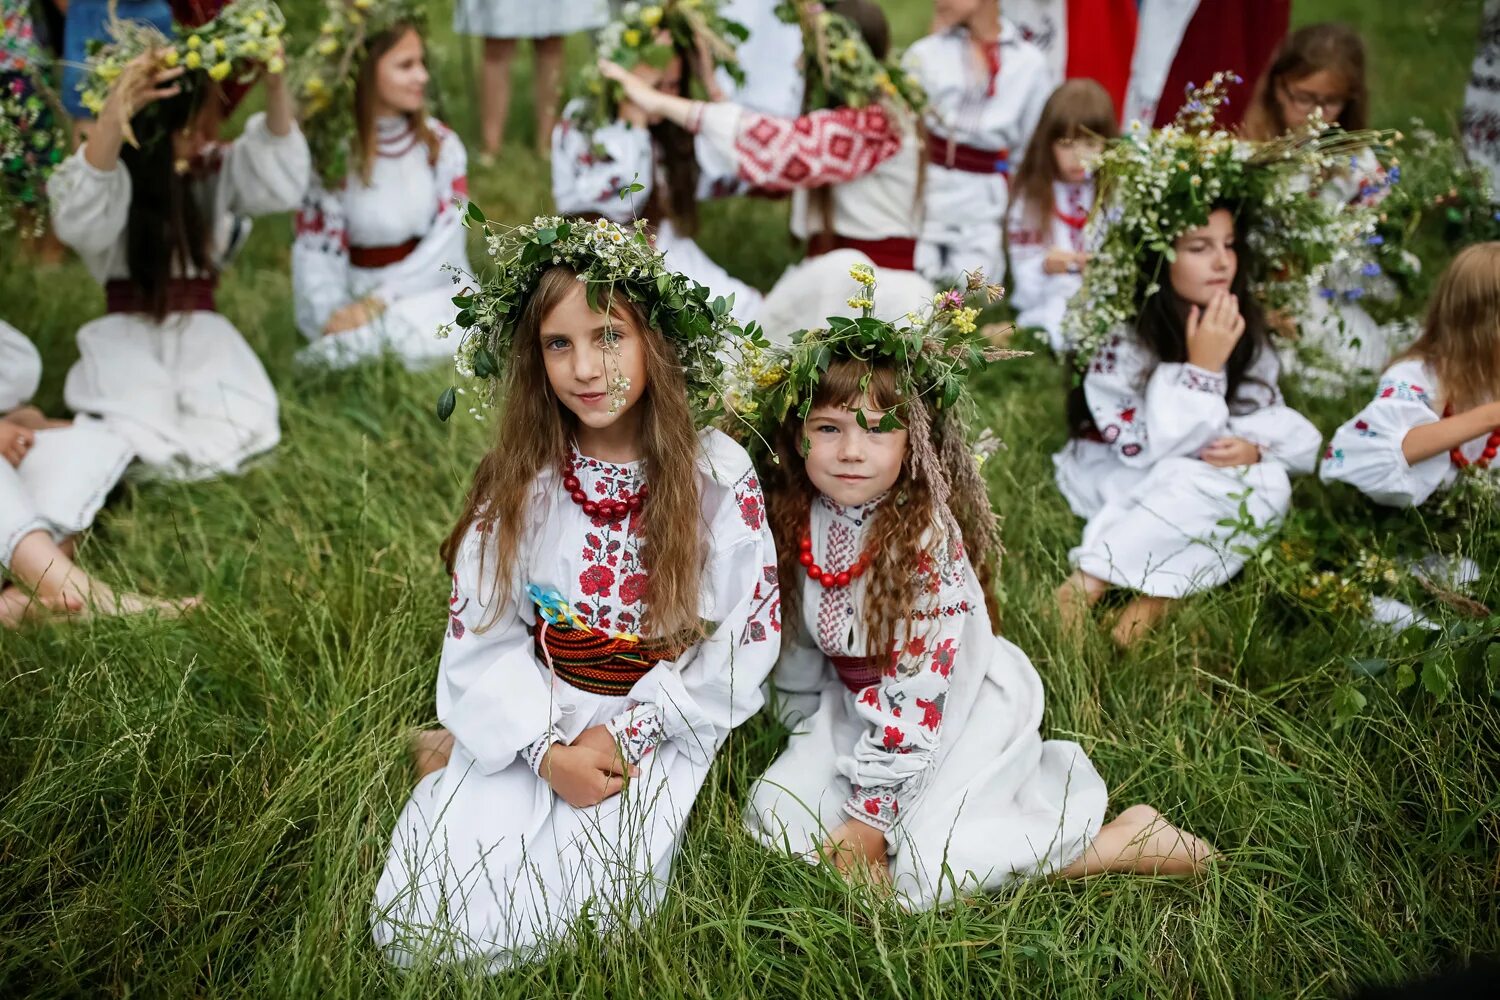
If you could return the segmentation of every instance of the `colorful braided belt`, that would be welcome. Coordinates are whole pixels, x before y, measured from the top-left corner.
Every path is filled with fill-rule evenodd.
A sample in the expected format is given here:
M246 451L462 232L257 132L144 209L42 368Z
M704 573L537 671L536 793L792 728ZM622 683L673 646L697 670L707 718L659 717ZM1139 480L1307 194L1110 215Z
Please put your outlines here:
M591 628L549 624L544 629L540 624L531 630L537 655L544 663L549 663L555 675L576 688L598 695L623 697L659 662L677 659L686 647L663 640L632 641Z
M841 682L852 692L858 692L880 683L881 673L881 665L878 657L834 656L829 655L828 659L833 666Z

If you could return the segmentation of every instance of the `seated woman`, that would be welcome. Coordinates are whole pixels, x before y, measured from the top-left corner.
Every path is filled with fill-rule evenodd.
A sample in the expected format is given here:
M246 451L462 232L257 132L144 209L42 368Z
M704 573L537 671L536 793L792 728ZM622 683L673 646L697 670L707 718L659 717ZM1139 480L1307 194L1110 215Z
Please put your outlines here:
M331 56L318 55L328 47L321 38L307 58L328 69L329 83L321 75L310 78L306 123L318 171L298 213L292 267L296 323L311 344L299 354L299 361L343 368L389 352L414 369L451 357L453 347L439 332L456 317L454 271L469 268L462 218L467 198L466 152L458 136L426 112L427 72L422 34L415 25L400 19L390 24L370 23L353 50L336 45ZM331 79L345 63L353 68L353 83ZM353 135L340 130L352 121Z

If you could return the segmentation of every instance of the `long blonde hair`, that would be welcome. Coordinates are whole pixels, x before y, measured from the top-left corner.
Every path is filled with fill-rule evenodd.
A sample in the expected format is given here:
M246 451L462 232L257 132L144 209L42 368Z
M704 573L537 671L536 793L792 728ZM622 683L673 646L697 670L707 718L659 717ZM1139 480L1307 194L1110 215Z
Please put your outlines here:
M641 437L643 468L651 493L641 515L645 539L643 559L648 575L645 619L651 634L689 640L700 635L699 588L706 552L697 461L699 446L681 366L662 332L651 328L635 303L615 297L610 315L641 333L645 352L646 387L636 406L642 408ZM496 616L508 605L522 537L527 529L528 503L537 475L545 469L560 469L578 421L556 398L546 375L539 333L543 320L571 291L582 288L571 268L555 267L545 272L528 300L512 340L496 442L477 467L461 516L440 550L451 574L463 539L475 525L491 525L496 536L493 566L487 572L483 555L480 570L504 597L495 611Z
M1442 399L1458 413L1500 398L1500 241L1473 244L1459 253L1443 272L1429 302L1423 332L1416 342L1396 360L1420 359L1433 370Z

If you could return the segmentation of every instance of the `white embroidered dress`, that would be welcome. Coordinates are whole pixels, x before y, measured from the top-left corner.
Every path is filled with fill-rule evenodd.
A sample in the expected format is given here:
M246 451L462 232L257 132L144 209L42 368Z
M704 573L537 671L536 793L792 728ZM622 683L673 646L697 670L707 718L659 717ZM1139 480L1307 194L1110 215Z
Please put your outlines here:
M1108 798L1104 783L1078 744L1039 737L1044 698L1041 681L1025 654L991 629L981 588L965 555L940 543L918 569L925 586L911 631L872 683L841 681L828 657L865 657L871 650L861 618L867 580L827 589L807 579L801 591L801 626L784 647L772 681L781 696L784 720L795 729L787 748L752 789L745 823L762 841L816 862L816 850L829 831L853 817L885 832L895 887L904 905L922 909L953 900L955 883L960 894L996 888L1017 879L1054 873L1080 855L1101 826ZM857 560L877 502L846 508L820 496L812 505L813 558L822 567L843 568Z
M455 277L444 265L467 270L466 233L461 221L468 194L465 150L459 136L431 117L427 125L441 140L436 162L403 115L379 119L377 153L369 186L353 170L339 190L328 191L315 175L298 213L292 259L294 307L298 328L312 343L299 354L299 361L345 367L390 351L413 370L453 356L454 341L437 336L437 331L457 316ZM325 326L335 311L367 296L379 299L387 308L372 321L349 331L324 335ZM396 247L416 241L406 257L383 266L361 267L351 264L350 248Z
M1250 365L1233 408L1226 399L1227 377L1186 364L1159 363L1131 329L1119 330L1095 355L1082 385L1100 440L1075 439L1053 457L1057 484L1075 514L1087 519L1082 540L1070 553L1071 565L1097 578L1156 597L1179 598L1221 585L1240 571L1249 553L1278 527L1290 507L1290 476L1314 471L1322 436L1307 419L1284 403L1277 382L1279 364L1274 351L1264 349ZM1262 461L1248 466L1217 468L1196 457L1205 446L1223 436L1239 436L1259 446ZM1249 513L1242 525L1241 503Z
M32 447L17 467L0 457L0 567L8 567L17 544L30 532L45 531L57 543L82 531L91 524L107 496L133 457L127 442L96 423L84 423L69 427L37 430ZM16 329L0 319L0 416L28 401L36 390L41 374L41 359L32 344Z
M999 64L997 73L975 52L967 29L959 27L920 39L905 52L904 63L926 90L929 102L927 125L937 150L946 142L995 153L997 168L987 174L953 168L938 162L929 162L924 179L923 220L917 251L917 270L933 281L958 281L966 271L982 270L995 281L1003 274L1002 232L1008 210L1010 177L1022 157L1045 104L1059 80L1041 50L1025 40L1010 21L1002 18L997 46Z
M1090 249L1086 236L1086 222L1094 201L1095 187L1092 179L1076 184L1059 181L1053 183L1054 208L1050 219L1038 220L1030 205L1021 197L1011 203L1007 222L1010 265L1009 300L1018 313L1017 325L1042 329L1053 351L1060 354L1072 348L1063 332L1063 321L1069 302L1082 286L1082 274L1065 273L1049 274L1044 269L1045 257L1053 250L1084 252Z
M1381 377L1374 399L1335 432L1323 457L1319 475L1325 482L1346 482L1379 504L1396 507L1419 507L1454 484L1459 472L1447 451L1413 464L1406 461L1402 448L1407 433L1418 427L1438 422L1443 414L1436 400L1441 388L1430 368L1420 359L1405 359L1391 366ZM1469 462L1478 461L1488 444L1488 433L1464 443L1460 449Z
M539 620L527 588L558 594L590 626L613 634L640 630L647 569L641 562L643 538L630 519L613 525L589 517L562 492L558 472L541 473L531 495L532 526L520 545L520 572L505 595L497 593L478 561L485 550L493 567L493 538L482 528L469 533L459 555L437 686L437 715L456 740L448 766L420 781L397 822L371 917L375 940L391 961L408 965L419 954L496 969L527 960L562 933L587 904L593 919L607 925L638 921L662 899L690 808L715 755L732 729L759 711L765 681L779 649L779 605L774 554L758 480L743 449L715 430L701 435L702 534L709 547L699 611L714 631L675 660L658 663L623 698L588 693L548 674L528 632ZM616 720L625 730L627 754L641 769L623 793L585 810L568 806L534 771L551 740L570 742L587 728ZM589 496L635 494L643 482L638 464L615 465L583 458L574 471ZM497 624L477 630L506 601Z
M236 328L217 311L171 312L161 324L140 313L111 313L87 323L77 333L80 358L67 375L64 400L75 413L99 419L110 430L126 440L151 475L175 479L204 479L239 471L248 460L276 446L280 436L276 393L259 359ZM261 215L294 210L309 181L309 150L296 126L284 137L271 134L262 112L250 117L241 136L212 152L217 169L200 179L195 191L212 221L231 215ZM129 278L126 232L132 192L131 178L123 163L103 172L88 164L81 148L63 163L48 185L54 230L62 241L75 249L98 282ZM179 266L179 278L203 277Z

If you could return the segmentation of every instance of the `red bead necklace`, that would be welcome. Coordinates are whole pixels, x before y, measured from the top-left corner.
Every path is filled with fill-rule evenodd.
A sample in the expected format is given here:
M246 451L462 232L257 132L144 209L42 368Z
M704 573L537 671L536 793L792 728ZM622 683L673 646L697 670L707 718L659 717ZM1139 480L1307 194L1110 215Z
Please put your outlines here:
M570 453L563 463L562 485L572 501L581 507L588 517L602 517L611 522L617 522L630 513L641 510L649 494L648 485L643 483L634 494L624 490L619 498L594 500L588 498L576 473L575 457Z
M816 564L811 551L812 543L810 535L804 534L800 541L799 561L810 579L821 584L825 589L835 586L845 587L868 571L871 560L868 552L863 552L847 570L836 572L826 571Z
M1480 469L1487 469L1493 460L1500 452L1500 428L1496 428L1488 435L1485 446L1479 459L1471 463L1469 459L1463 454L1461 446L1453 448L1450 452L1450 458L1452 463L1457 469L1462 470L1471 464ZM1452 408L1450 404L1445 407L1443 418L1452 417Z

